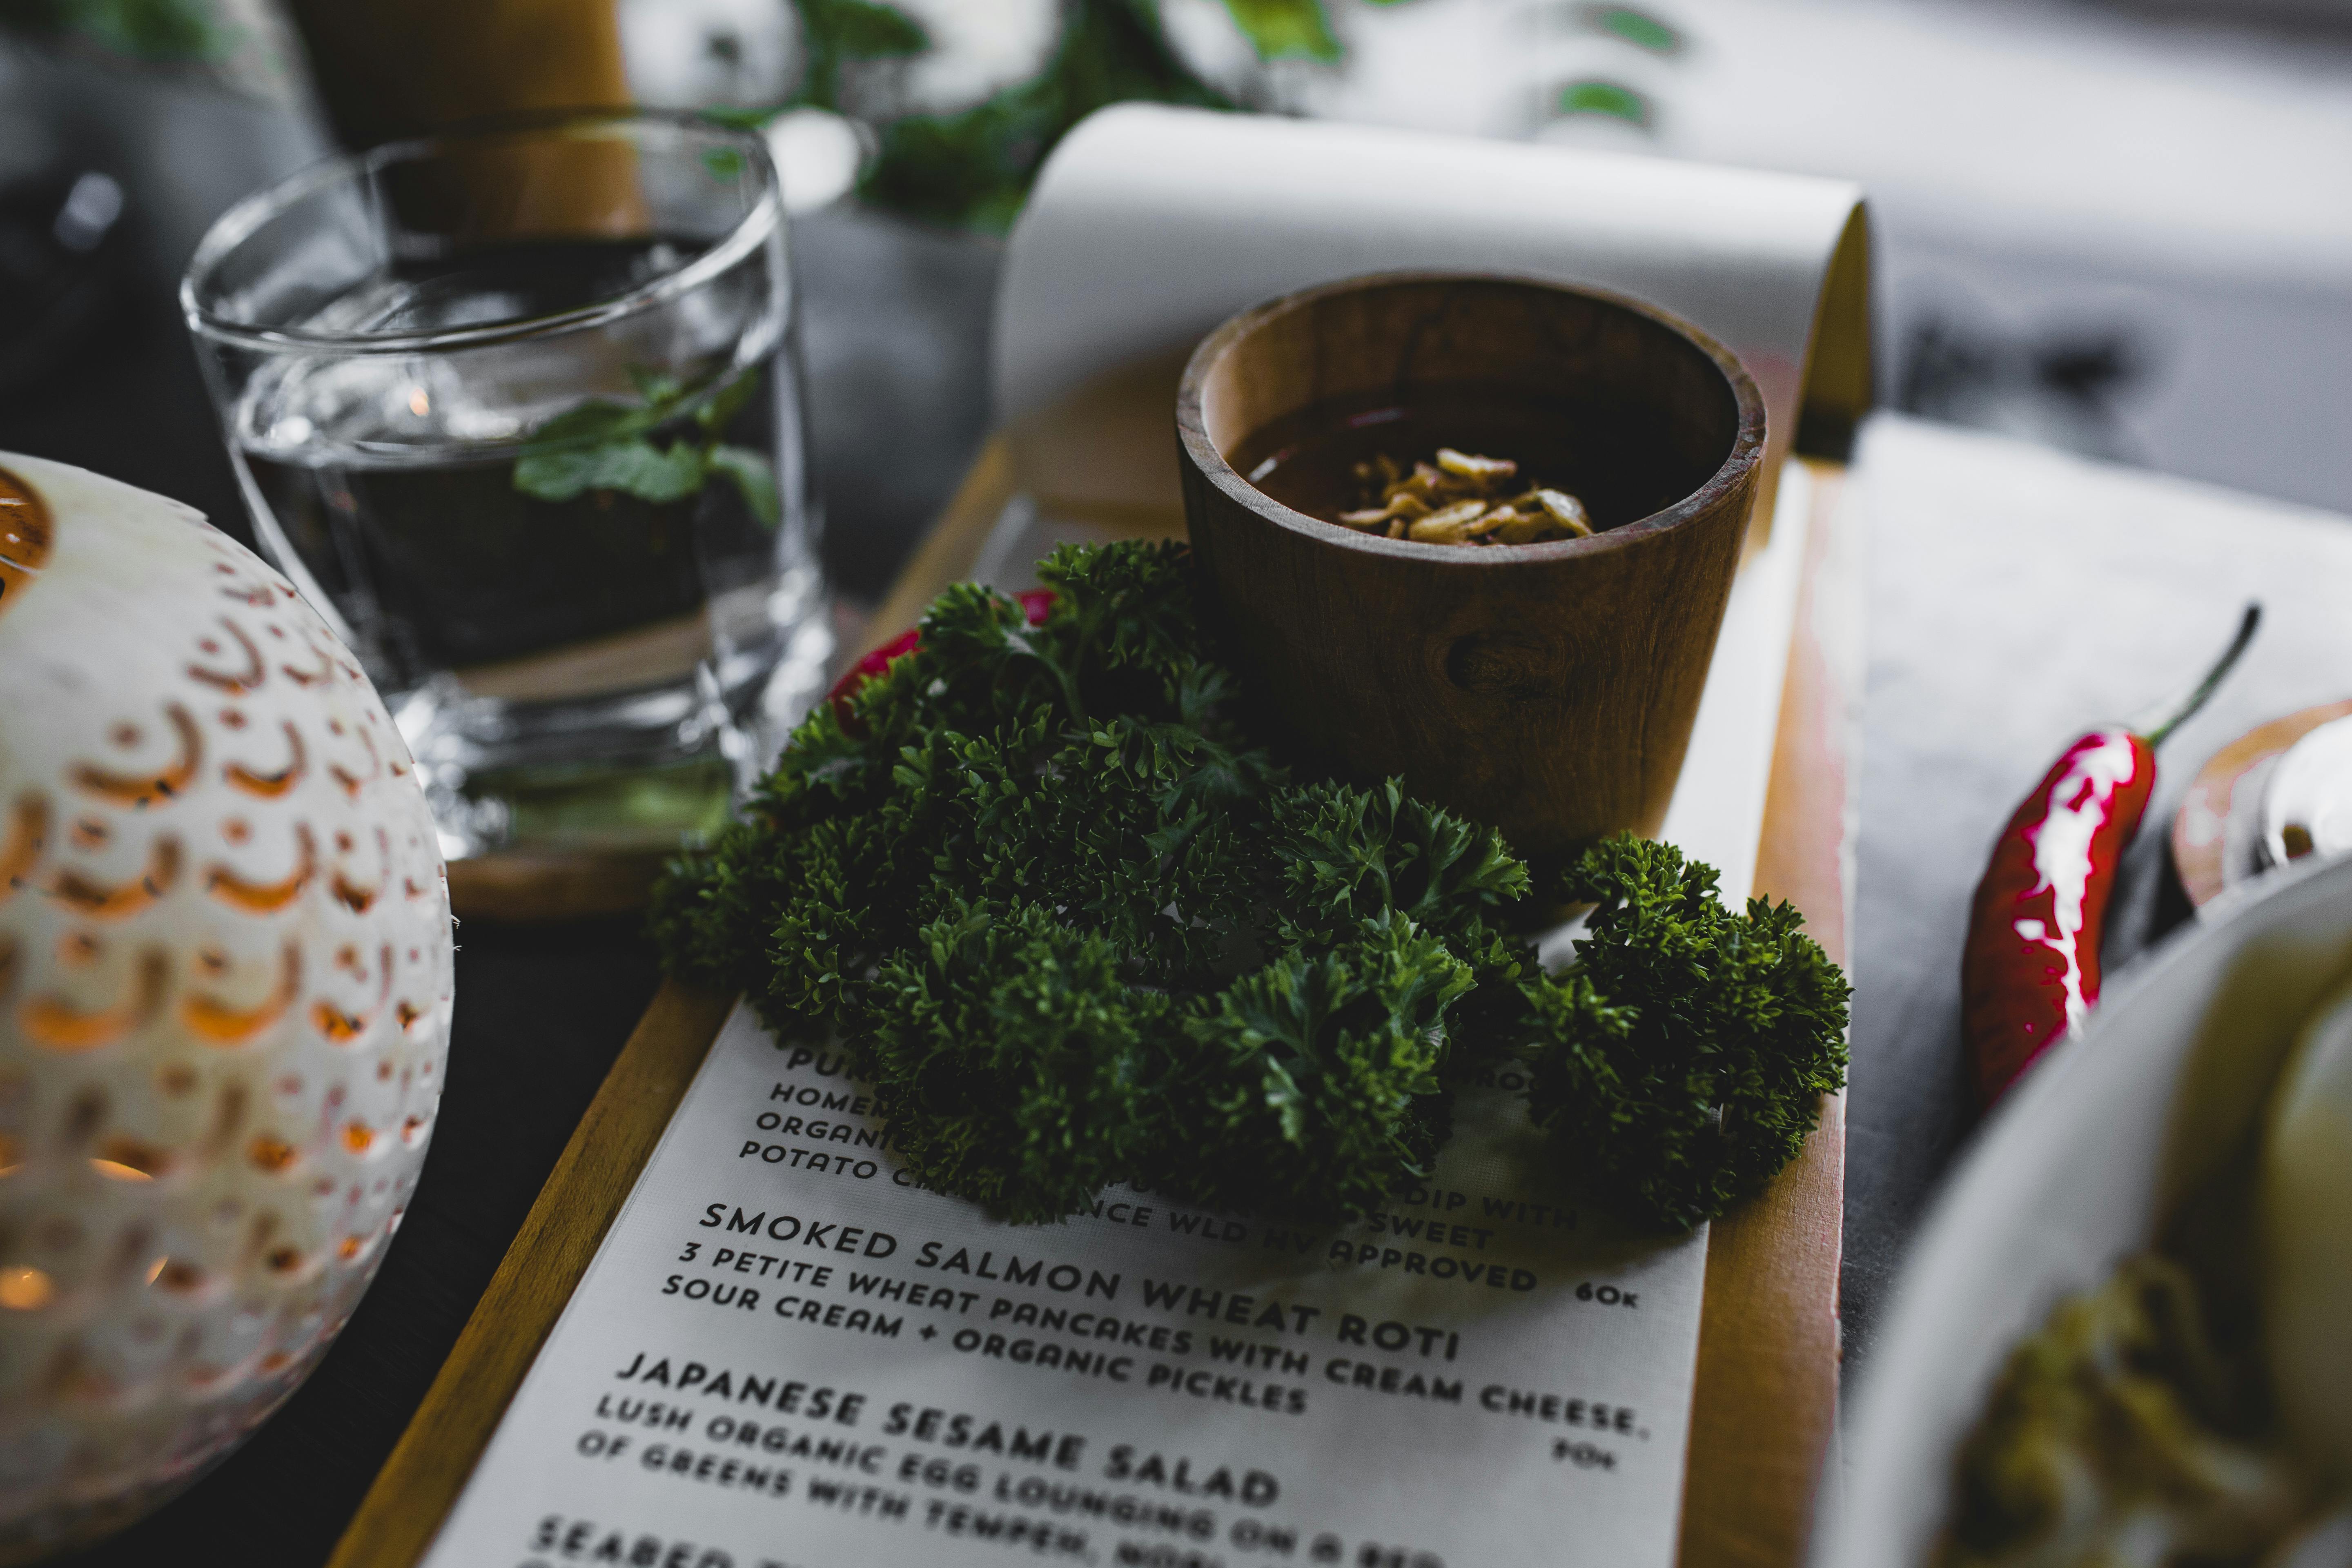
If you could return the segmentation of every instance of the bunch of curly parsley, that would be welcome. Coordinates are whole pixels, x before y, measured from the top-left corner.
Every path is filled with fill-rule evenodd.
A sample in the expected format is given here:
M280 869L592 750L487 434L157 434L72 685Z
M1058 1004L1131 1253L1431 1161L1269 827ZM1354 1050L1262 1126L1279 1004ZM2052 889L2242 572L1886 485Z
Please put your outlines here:
M871 1087L895 1147L918 1182L1024 1222L1063 1217L1122 1179L1181 1202L1326 1224L1358 1220L1429 1166L1448 1131L1453 1089L1507 1055L1528 1060L1531 1115L1573 1174L1643 1224L1680 1230L1711 1218L1790 1159L1843 1074L1847 984L1787 906L1724 910L1713 873L1664 845L1613 837L1542 890L1497 835L1384 784L1296 778L1244 729L1232 675L1212 658L1181 545L1064 549L1040 571L1055 599L1039 625L1014 601L971 584L950 588L928 612L918 649L803 723L740 821L707 852L675 866L656 897L655 930L675 973L745 994L780 1035L833 1034ZM1572 966L1549 975L1535 963L1530 928L1564 900L1595 906Z

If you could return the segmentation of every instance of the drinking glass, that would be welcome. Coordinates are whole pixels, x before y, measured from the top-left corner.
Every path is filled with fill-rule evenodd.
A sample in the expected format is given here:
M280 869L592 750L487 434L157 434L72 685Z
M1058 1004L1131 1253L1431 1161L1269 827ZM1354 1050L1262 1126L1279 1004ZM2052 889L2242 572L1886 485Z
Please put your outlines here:
M688 116L618 111L510 121L389 145L320 164L243 202L220 218L194 257L181 295L259 542L360 655L415 755L451 858L515 847L659 848L711 829L821 689L834 642L806 486L794 312L777 178L761 139Z

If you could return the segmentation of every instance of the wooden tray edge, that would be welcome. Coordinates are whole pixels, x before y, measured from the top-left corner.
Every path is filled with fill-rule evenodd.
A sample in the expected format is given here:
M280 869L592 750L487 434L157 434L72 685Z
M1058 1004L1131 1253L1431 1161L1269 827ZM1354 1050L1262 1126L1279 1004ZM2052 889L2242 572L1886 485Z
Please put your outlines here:
M1714 1226L1709 1240L1679 1555L1681 1568L1794 1568L1805 1558L1838 1409L1839 1307L1845 1142L1843 1094L1826 1099L1820 1123L1801 1153L1765 1191ZM1755 894L1793 903L1805 916L1808 931L1840 964L1846 963L1853 784L1850 743L1859 703L1860 585L1852 512L1843 508L1843 469L1809 463L1814 487L1803 576L1762 827Z

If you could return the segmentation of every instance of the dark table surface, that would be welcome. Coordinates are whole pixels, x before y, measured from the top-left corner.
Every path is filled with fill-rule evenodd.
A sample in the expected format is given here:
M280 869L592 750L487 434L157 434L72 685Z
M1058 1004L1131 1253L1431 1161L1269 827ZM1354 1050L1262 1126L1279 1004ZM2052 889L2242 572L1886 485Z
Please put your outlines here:
M2352 692L2352 525L1940 427L1880 419L1862 444L1853 499L1865 522L1867 629L1852 965L1856 981L1843 1300L1849 1368L1864 1367L1907 1245L1971 1131L1958 1055L1956 966L1969 894L1999 824L2073 734L2187 683L2252 595L2272 612L2261 644L2213 708L2168 746L2156 807L2125 868L2106 956L2122 967L2190 917L2171 873L2162 830L2198 763L2257 721ZM274 1565L321 1563L422 1396L659 978L650 949L627 921L521 929L469 923L459 931L457 1019L441 1119L420 1188L374 1286L318 1371L245 1447L179 1500L74 1564L152 1563L202 1547ZM996 251L843 212L802 224L795 244L806 297L815 445L834 524L827 557L853 594L877 595L964 464L981 431L985 315ZM236 499L177 324L161 309L128 323L104 352L37 398L0 403L0 447L83 463L191 500L241 533Z

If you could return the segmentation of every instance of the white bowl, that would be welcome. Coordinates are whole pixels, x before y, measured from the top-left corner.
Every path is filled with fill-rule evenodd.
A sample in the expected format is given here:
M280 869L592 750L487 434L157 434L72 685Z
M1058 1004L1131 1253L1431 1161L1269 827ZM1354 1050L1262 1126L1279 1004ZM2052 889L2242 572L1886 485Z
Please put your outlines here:
M2352 970L2352 858L2281 874L2254 895L2171 940L2118 980L2082 1032L2021 1082L1951 1180L1915 1246L1863 1379L1859 1408L1849 1428L1843 1510L1822 1522L1812 1558L1818 1568L1894 1568L1930 1563L1951 1506L1956 1449L1976 1423L2013 1344L2042 1323L2059 1299L2102 1282L2120 1259L2147 1247L2179 1199L2206 1182L2260 1113L2294 1034L2316 1004Z

